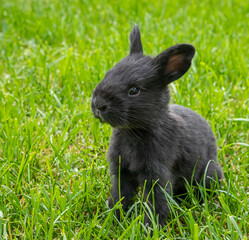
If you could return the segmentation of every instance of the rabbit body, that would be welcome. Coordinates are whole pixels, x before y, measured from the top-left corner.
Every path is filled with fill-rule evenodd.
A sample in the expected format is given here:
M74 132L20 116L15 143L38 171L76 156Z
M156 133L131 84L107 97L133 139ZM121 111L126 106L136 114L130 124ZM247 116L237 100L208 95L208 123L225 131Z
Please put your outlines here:
M174 194L183 193L185 191L185 178L190 184L192 176L194 181L200 183L205 173L208 164L205 187L210 188L210 177L215 181L215 172L220 180L222 176L222 172L220 167L217 162L217 151L216 140L210 127L206 121L199 115L187 108L177 105L170 105L164 118L152 132L144 130L131 130L114 128L109 148L108 155L110 163L111 174L113 178L112 197L109 201L111 206L119 200L118 183L119 175L119 158L121 161L121 174L120 178L121 188L121 196L124 197L123 204L124 209L127 210L137 189L138 186L143 186L146 180L145 199L155 180L160 185L154 185L155 195L155 208L160 217L160 222L162 222L168 214L169 210L165 194L161 190L159 186L165 187L170 195L173 188ZM146 222L151 222L148 218Z
M205 175L205 186L209 189L211 181L215 181L217 175L218 179L222 179L222 171L217 161L217 147L215 138L210 126L201 116L189 109L178 105L169 105L170 96L168 84L182 76L190 68L191 60L194 55L194 49L192 45L186 44L176 45L168 49L154 58L143 55L139 30L136 25L130 35L131 44L130 55L122 60L108 72L102 82L98 84L93 93L92 106L94 116L107 123L114 127L108 151L108 156L112 178L111 196L109 200L110 208L116 203L121 195L124 210L128 209L139 186L144 186L146 181L144 199L148 198L151 208L153 200L150 192L153 185L154 193L155 211L159 216L161 225L170 212L165 192L160 188L164 188L169 195L185 192L185 180L200 183ZM150 218L146 214L145 223L150 223Z

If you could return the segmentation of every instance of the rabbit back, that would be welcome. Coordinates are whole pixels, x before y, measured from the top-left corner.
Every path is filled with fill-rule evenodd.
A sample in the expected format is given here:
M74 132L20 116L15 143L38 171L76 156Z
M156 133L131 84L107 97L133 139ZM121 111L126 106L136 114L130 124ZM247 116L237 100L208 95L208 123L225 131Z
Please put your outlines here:
M169 111L177 123L179 152L181 152L181 156L178 160L174 162L173 170L178 177L183 177L189 181L190 181L193 174L196 180L200 182L205 172L207 167L212 168L216 171L219 179L223 178L222 177L222 171L217 162L217 145L215 137L213 132L210 126L204 118L195 112L188 108L178 105L169 105Z

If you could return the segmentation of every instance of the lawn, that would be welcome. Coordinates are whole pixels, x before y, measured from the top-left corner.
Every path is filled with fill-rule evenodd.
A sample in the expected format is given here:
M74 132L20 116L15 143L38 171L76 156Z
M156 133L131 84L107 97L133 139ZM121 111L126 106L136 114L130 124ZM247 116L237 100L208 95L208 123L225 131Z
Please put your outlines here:
M145 206L138 197L128 213L123 213L120 223L115 217L114 210L108 208L106 200L110 193L110 181L106 154L112 129L109 125L101 123L93 117L90 104L93 89L111 67L129 53L129 34L135 22L139 25L145 54L154 56L172 45L179 43L192 43L196 48L196 54L191 68L186 75L171 85L171 102L188 107L205 117L210 124L217 138L218 150L218 160L224 171L224 179L220 187L209 195L200 187L205 202L201 203L193 194L193 187L189 186L188 196L186 200L176 201L172 200L172 213L163 229L153 224L153 239L247 239L249 235L249 78L249 5L247 0L238 0L216 1L212 0L194 1L177 0L171 1L142 1L54 0L0 0L0 239L145 239L143 223Z

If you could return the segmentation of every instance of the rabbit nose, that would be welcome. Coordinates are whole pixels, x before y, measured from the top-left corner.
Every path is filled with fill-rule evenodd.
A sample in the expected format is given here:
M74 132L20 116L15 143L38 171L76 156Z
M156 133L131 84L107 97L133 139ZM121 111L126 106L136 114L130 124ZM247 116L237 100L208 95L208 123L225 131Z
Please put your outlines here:
M93 101L93 103L95 107L97 110L97 111L102 112L106 110L107 108L107 104L104 102L96 98L94 98Z
M107 106L108 105L95 105L97 109L97 110L102 112L106 110Z

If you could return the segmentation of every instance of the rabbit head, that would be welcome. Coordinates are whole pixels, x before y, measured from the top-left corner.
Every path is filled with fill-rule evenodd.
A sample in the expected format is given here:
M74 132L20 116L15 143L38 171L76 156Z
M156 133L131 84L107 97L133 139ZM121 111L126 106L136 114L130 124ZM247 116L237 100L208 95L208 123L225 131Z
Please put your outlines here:
M191 65L191 61L195 53L195 49L192 45L186 44L179 44L171 47L154 57L144 56L139 29L136 24L130 34L130 51L129 55L116 64L112 69L107 72L104 78L96 87L93 93L92 103L91 103L94 116L102 121L110 124L111 126L121 128L130 128L149 127L154 124L167 107L170 97L169 91L167 85L176 80L186 73Z

